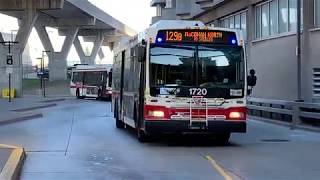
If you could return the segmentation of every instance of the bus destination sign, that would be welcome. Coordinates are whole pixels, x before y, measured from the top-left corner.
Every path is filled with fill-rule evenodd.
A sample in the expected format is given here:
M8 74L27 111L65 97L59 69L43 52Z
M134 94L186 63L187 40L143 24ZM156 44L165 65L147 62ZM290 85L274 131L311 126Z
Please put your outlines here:
M173 43L206 43L225 44L236 44L236 34L233 32L224 31L210 30L162 30L158 32L157 40L156 40L159 44L160 42Z

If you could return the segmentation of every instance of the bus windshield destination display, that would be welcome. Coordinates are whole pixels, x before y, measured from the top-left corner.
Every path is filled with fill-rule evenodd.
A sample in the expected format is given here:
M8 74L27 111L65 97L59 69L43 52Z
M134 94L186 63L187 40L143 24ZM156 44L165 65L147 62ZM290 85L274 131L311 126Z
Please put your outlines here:
M213 30L162 30L158 32L157 39L156 38L157 43L163 43L161 42L172 43L205 43L224 44L230 44L234 45L237 44L236 35L234 32L221 31Z

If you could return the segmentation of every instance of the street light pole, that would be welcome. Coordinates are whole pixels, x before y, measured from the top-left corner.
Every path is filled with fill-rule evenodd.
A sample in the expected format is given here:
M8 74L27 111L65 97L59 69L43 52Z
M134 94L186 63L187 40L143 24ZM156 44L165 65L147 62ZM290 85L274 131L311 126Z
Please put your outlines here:
M49 53L52 51L42 51L42 70L44 76L44 53ZM42 79L43 83L42 81L43 89L43 97L46 98L46 94L45 83L45 81L43 77Z
M40 79L39 77L40 83L40 90L42 93L42 86L43 88L42 81L42 58L38 58L36 59L40 61L39 66L40 64ZM38 66L38 68L39 68L39 67Z
M296 51L297 59L297 87L298 85L297 92L297 101L299 102L303 101L302 98L302 66L301 49L301 16L301 0L297 0L297 47Z

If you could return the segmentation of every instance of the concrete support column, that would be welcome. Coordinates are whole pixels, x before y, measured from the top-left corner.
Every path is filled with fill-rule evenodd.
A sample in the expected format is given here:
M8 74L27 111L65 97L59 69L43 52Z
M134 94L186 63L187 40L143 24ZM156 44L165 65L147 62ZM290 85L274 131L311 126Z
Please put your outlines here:
M7 48L5 46L1 45L0 46L0 58L1 56L0 63L0 75L1 73L0 80L0 90L2 91L3 88L8 87L8 75L6 73L6 63L5 59L6 55L8 52ZM4 41L3 35L0 32L0 41Z
M75 39L78 32L79 27L69 27L67 30L66 38L65 39L62 47L61 52L55 52L51 41L50 40L49 36L44 26L43 26L36 24L35 26L41 41L46 51L50 51L51 52L47 53L49 60L49 77L50 81L63 80L67 80L67 57L70 51L72 45Z
M104 36L103 33L99 33L96 37L95 42L94 40L94 45L92 50L90 56L86 56L84 52L81 44L78 38L75 38L74 45L79 56L82 64L87 64L91 65L95 64L95 60L99 52L99 56L101 51L103 53L101 50L101 47L104 40Z
M19 42L18 43L18 44L13 45L11 49L11 53L13 56L13 70L11 82L13 88L17 90L17 95L18 97L22 96L22 84L23 72L22 55L35 22L38 16L38 14L36 10L33 6L33 2L31 2L27 4L27 8L23 12L22 19L19 19L19 28L15 41ZM0 56L1 54L0 63L0 74L2 74L1 78L0 79L0 90L1 90L6 87L8 87L9 82L8 81L8 76L6 73L6 54L8 54L8 47L6 46L0 45ZM3 36L1 40L2 42L3 40Z
M99 58L101 59L105 58L105 54L104 53L101 48L98 53Z

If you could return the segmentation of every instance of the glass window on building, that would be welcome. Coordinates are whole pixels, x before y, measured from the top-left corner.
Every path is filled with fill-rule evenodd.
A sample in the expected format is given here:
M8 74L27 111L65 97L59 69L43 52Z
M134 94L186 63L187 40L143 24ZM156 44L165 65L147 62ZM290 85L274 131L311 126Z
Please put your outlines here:
M269 36L269 22L270 24L269 17L269 3L265 3L267 4L262 5L261 10L261 16L262 24L261 22L262 28L262 37L266 37Z
M172 0L166 0L166 8L172 8Z
M316 27L320 27L320 0L315 0L315 25Z
M287 32L295 32L297 25L297 6L298 0L271 0L264 3L260 4L256 6L255 11L256 9L256 38L267 37L271 35L274 35ZM303 3L303 0L300 1Z
M259 38L261 37L261 6L257 6L256 9L256 37Z
M278 13L278 1L273 1L271 2L270 3L270 35L273 35L278 34L278 16L279 18Z
M235 27L236 29L240 29L241 27L241 15L239 14L235 16Z
M297 0L289 0L289 31L296 31L297 27L296 29L297 25Z
M234 23L235 23L234 18L234 16L233 16L229 18L229 28L235 28Z
M243 30L243 34L245 40L247 36L246 32L247 34L246 28L247 30L246 18L247 20L247 13L246 11L242 11L229 16L225 18L219 20L220 24L221 27L228 28L232 28L239 29Z
M280 33L287 32L288 30L288 23L289 19L288 14L288 1L286 0L279 0L279 31Z
M229 19L224 19L224 28L229 28Z
M247 16L246 18L247 14L248 13L244 12L242 13L241 14L241 28L243 31L244 40L245 39L247 39L247 27L245 26L247 26L246 22Z

